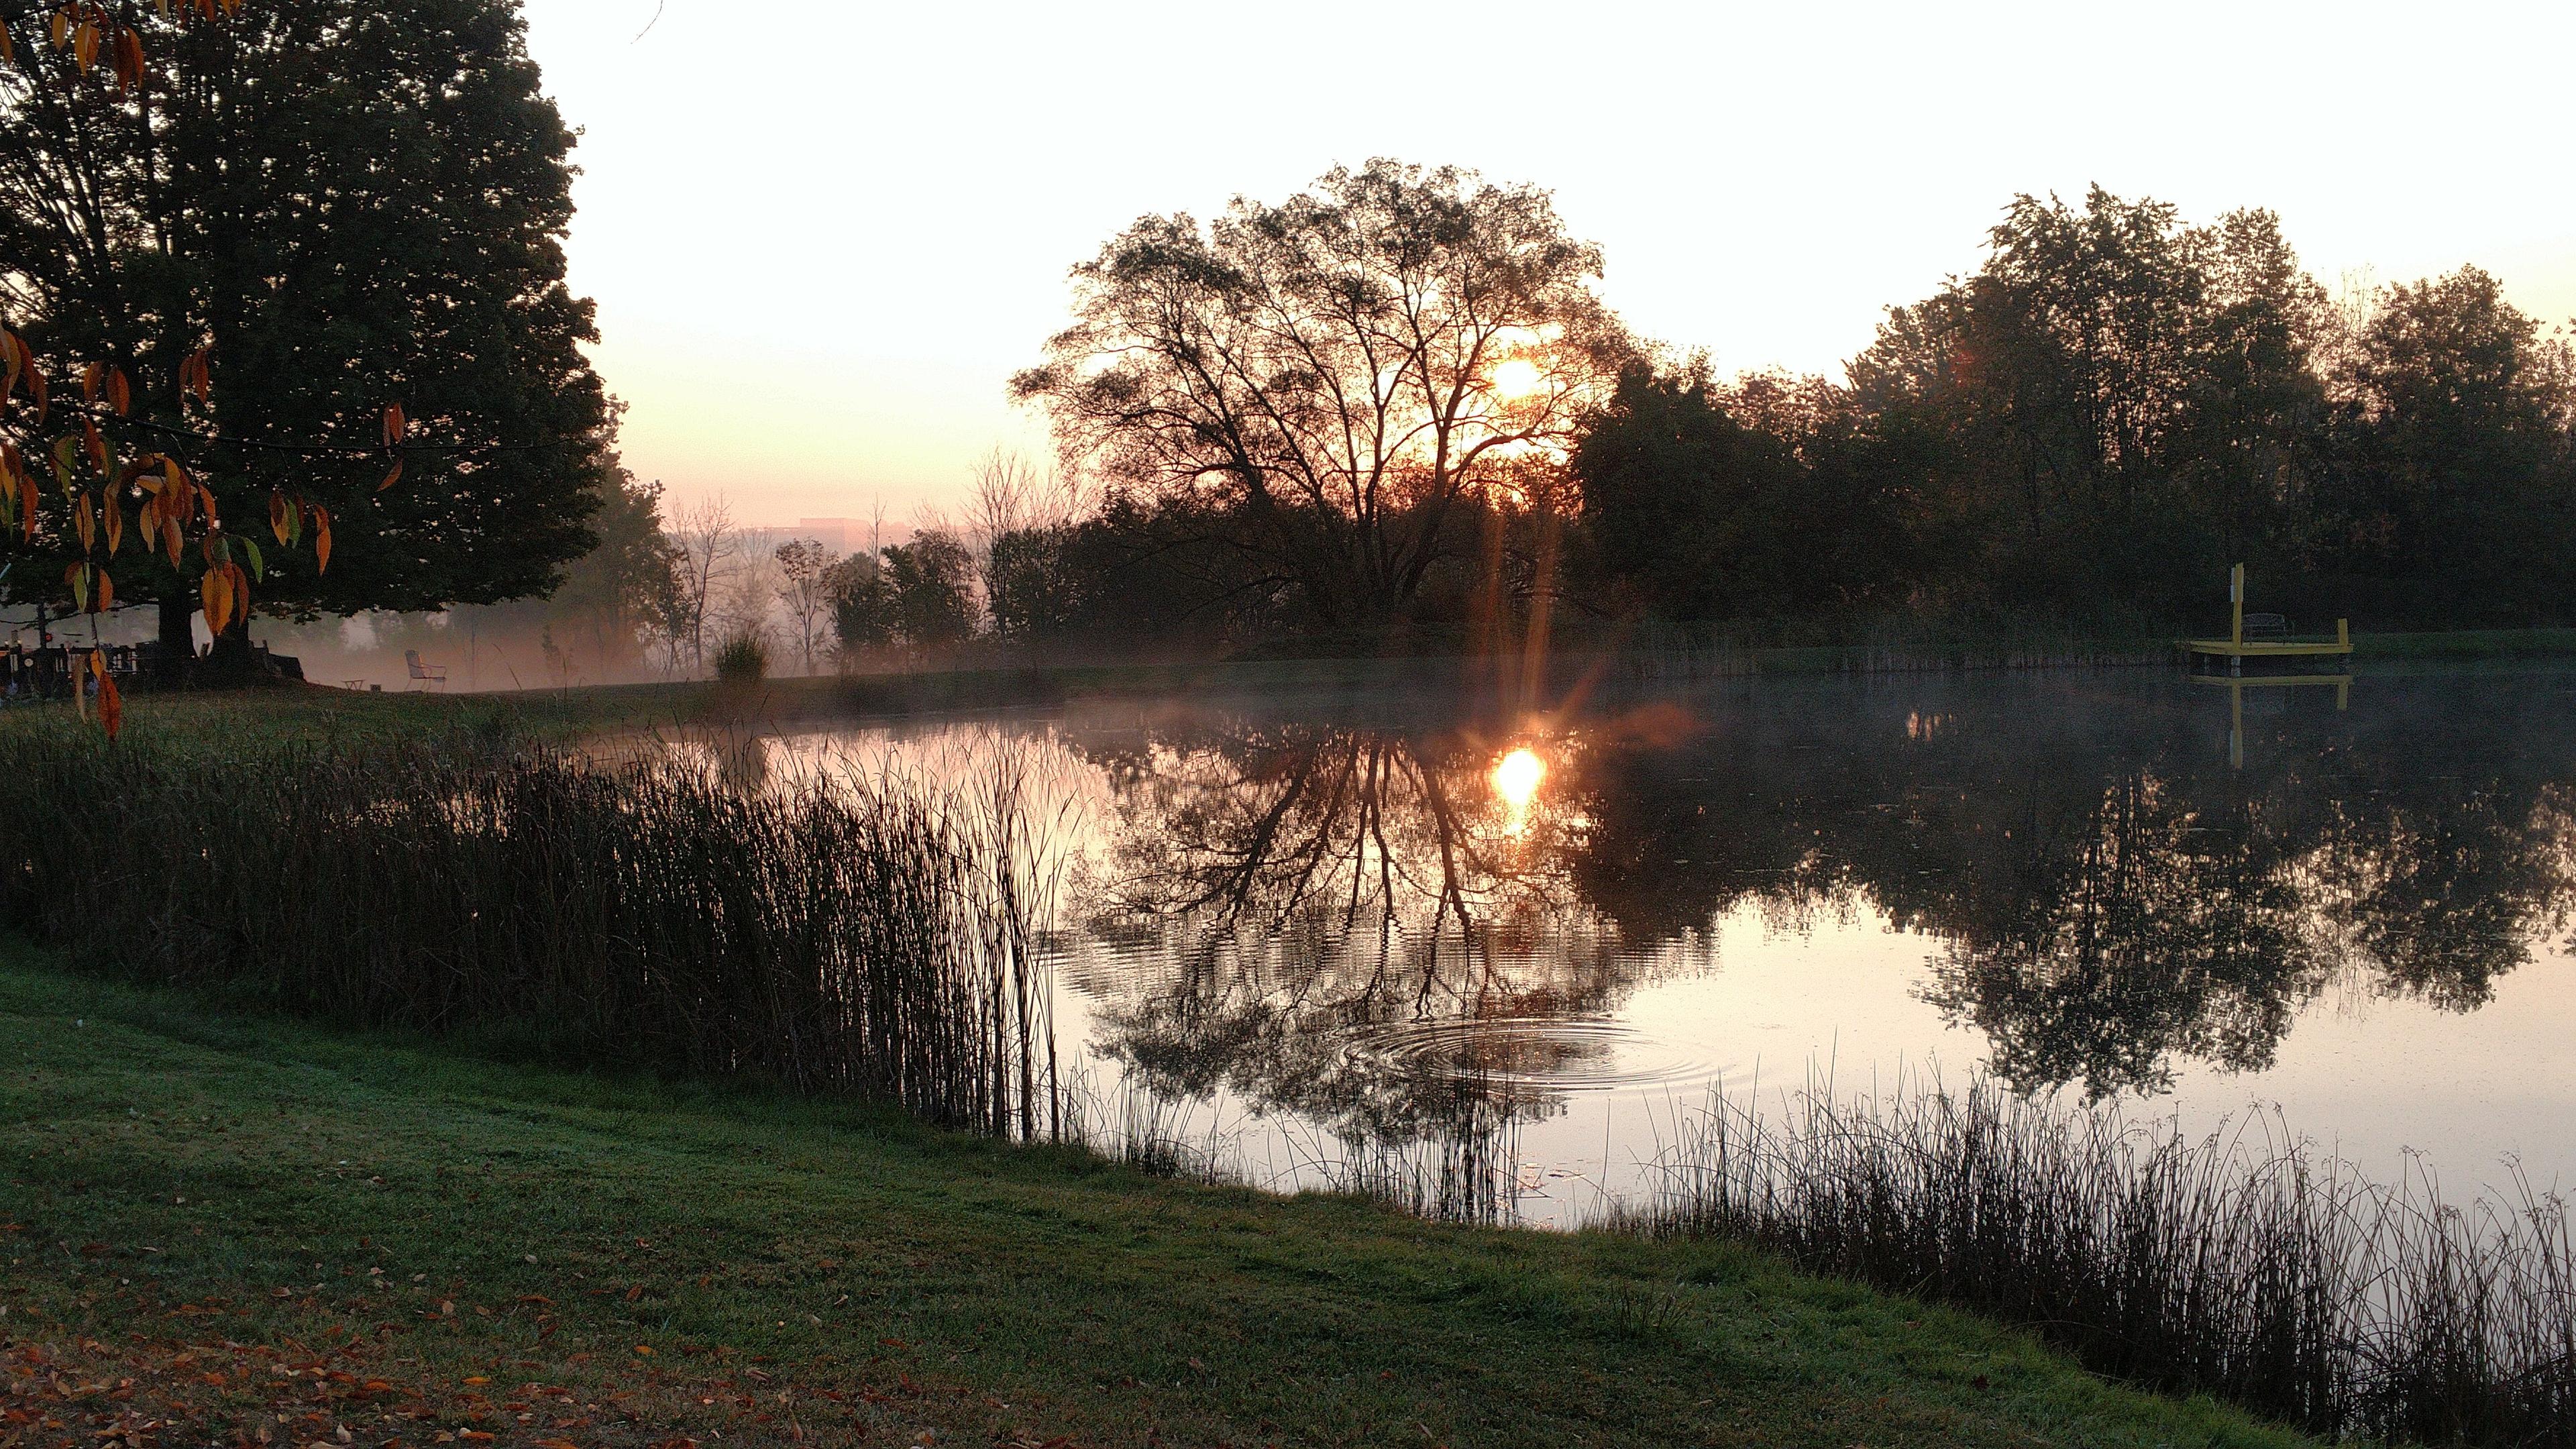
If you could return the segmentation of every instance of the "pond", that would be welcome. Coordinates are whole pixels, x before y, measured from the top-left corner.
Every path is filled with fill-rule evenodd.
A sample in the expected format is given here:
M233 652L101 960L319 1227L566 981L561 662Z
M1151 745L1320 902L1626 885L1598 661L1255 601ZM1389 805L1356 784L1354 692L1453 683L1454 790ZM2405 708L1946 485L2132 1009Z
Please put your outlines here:
M895 757L943 770L1006 755L1034 781L1058 874L1051 929L1059 1050L1084 1064L1093 1096L1236 1175L1270 1187L1407 1184L1439 1206L1565 1225L1653 1187L1653 1163L1715 1091L1757 1097L1823 1077L1847 1092L1989 1071L2019 1091L2117 1105L2131 1117L2304 1136L2382 1179L2431 1171L2457 1196L2519 1168L2543 1188L2576 1171L2576 985L2569 938L2576 879L2576 672L2430 672L2238 686L2150 670L1743 681L1663 692L1617 691L1506 711L1453 688L1270 700L1186 700L782 735L763 744L770 763Z

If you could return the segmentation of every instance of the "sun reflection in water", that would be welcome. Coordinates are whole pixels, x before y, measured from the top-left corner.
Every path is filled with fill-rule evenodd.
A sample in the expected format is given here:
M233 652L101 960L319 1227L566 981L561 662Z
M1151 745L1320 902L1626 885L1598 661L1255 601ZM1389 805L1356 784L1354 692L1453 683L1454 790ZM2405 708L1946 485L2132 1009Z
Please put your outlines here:
M1530 809L1546 773L1546 764L1533 750L1523 747L1509 751L1494 767L1491 777L1493 787L1509 812L1505 828L1513 835L1523 834L1528 825Z

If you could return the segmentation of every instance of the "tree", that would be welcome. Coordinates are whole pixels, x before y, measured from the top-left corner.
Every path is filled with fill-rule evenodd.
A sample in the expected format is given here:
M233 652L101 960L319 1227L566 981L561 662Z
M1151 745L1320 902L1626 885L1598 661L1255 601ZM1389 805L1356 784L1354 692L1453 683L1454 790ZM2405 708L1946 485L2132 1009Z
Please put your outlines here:
M894 642L896 626L892 598L880 551L873 550L844 557L829 568L825 580L831 602L834 629L845 668L864 654L888 648Z
M591 518L597 544L568 567L563 584L546 600L544 612L577 623L596 661L611 667L636 661L647 630L658 630L673 608L677 551L664 531L660 513L661 483L637 481L620 467L614 487L605 492Z
M2475 611L2498 622L2527 622L2564 608L2566 552L2576 536L2576 353L2504 300L2494 277L2472 266L2438 279L2384 288L2357 333L2337 385L2343 401L2334 473L2320 500L2325 542L2333 561L2405 607L2411 596L2447 598L2454 613Z
M235 534L203 560L127 565L117 594L159 603L163 642L184 652L205 566L249 564L262 608L296 614L430 608L545 592L592 543L589 512L614 484L608 401L578 347L595 338L590 307L565 288L562 240L570 219L571 135L541 90L512 0L266 0L237 21L205 24L196 5L133 13L105 29L118 65L83 74L80 44L50 50L21 33L17 64L0 64L0 301L30 345L31 363L62 378L93 364L131 379L126 427L202 486L215 517L246 521L292 503L296 534L336 532L338 566L248 555ZM58 591L45 567L12 570L8 597L31 602ZM71 540L42 532L26 541L59 563ZM386 404L398 400L418 427L379 428Z
M1073 527L1061 524L1013 529L995 536L986 550L985 580L986 604L995 637L1009 644L1026 645L1047 641L1072 630L1080 614L1082 580L1074 573Z
M709 624L722 622L714 616L723 608L726 591L744 544L726 498L718 494L680 509L673 538L675 550L672 615L670 621L670 646L675 666L684 658L689 669L703 667Z
M813 672L814 647L832 603L829 574L836 558L818 539L801 539L783 543L773 552L778 571L777 597L796 627L797 645L807 673Z
M780 584L774 558L749 547L749 539L734 564L722 577L709 614L719 641L754 640L766 650L771 639L773 615Z
M2116 604L2168 613L2201 594L2204 580L2231 562L2287 560L2294 502L2308 482L2322 400L2314 354L2330 315L2321 290L2300 269L2270 212L2234 211L2208 227L2186 227L2168 203L2120 198L2095 186L2080 209L2055 198L2017 197L1990 233L1985 263L1920 304L1891 309L1872 346L1848 366L1863 432L1888 446L1941 517L1954 582L2008 604L2094 614Z
M952 533L934 528L917 533L909 543L884 549L882 554L894 634L903 645L917 652L935 650L967 641L974 634L973 563L966 548Z
M1518 492L1513 471L1557 460L1579 417L1605 397L1632 346L1592 288L1602 266L1598 249L1566 236L1544 191L1487 184L1468 172L1377 161L1322 176L1313 189L1274 206L1239 198L1207 228L1185 215L1142 218L1074 271L1075 323L1048 342L1046 362L1015 377L1014 396L1047 409L1068 462L1165 501L1202 500L1224 543L1299 592L1312 617L1331 626L1399 617L1436 564L1460 549L1454 523L1480 500Z
M967 501L968 525L978 572L989 600L994 587L995 549L1005 537L1032 527L1051 490L1028 462L1017 453L997 446L977 465Z

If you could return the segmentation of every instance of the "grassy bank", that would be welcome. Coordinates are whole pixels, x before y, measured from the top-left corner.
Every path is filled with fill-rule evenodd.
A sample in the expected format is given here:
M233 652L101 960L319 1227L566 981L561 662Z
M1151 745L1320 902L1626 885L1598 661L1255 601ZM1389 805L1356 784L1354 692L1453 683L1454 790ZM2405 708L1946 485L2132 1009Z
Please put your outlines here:
M1767 1255L1726 1245L1438 1227L1347 1199L1284 1199L1150 1179L1062 1149L1008 1148L861 1108L491 1065L367 1036L206 1013L200 1004L66 976L48 953L0 940L0 1247L10 1265L0 1284L0 1444L96 1443L102 1430L175 1423L136 1442L580 1445L963 1442L1017 1444L2285 1445L2303 1442L2212 1405L2158 1399L2103 1384L2026 1340L1965 1316L1789 1272Z

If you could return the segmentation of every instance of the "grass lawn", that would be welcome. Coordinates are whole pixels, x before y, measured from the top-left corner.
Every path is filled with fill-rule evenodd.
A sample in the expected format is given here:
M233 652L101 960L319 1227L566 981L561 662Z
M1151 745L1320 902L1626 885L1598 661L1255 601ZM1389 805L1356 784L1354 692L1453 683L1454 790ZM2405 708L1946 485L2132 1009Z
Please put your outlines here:
M884 1111L493 1063L379 1038L243 1016L69 974L51 952L0 937L0 1445L119 1444L1201 1444L2286 1445L2302 1441L2204 1401L2177 1402L2106 1385L2022 1337L1940 1309L1807 1277L1739 1248L1428 1225L1352 1199L1276 1197L1149 1178L1071 1151L1016 1149L928 1130Z

